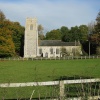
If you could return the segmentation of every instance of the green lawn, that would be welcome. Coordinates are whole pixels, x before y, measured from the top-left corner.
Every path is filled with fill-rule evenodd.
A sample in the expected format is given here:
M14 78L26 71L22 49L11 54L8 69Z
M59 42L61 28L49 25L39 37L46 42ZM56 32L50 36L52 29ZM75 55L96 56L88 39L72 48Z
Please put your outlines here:
M80 76L91 77L95 77L99 78L100 76L100 59L89 59L85 60L87 59L81 60L82 59L78 60L38 60L30 61L32 60L26 61L0 61L0 83L11 82L9 83L16 82L24 82L41 81L50 81L55 80L62 76L71 77L73 77L77 75Z

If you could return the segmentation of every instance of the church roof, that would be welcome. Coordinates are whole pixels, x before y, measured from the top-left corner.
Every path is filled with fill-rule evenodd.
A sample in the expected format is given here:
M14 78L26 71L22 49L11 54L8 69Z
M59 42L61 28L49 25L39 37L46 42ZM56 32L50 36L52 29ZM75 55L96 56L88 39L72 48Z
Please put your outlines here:
M74 45L79 46L80 46L80 42L75 42L77 43L73 42L63 42L60 40L40 40L39 42L39 46L76 46Z

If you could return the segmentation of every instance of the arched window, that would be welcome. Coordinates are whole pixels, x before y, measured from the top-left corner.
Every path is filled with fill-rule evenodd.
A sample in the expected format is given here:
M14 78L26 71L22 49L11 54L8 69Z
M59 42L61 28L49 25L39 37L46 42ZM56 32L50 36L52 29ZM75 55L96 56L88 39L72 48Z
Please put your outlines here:
M30 28L30 30L33 30L33 25L31 23Z
M50 48L50 53L53 54L53 48Z
M59 49L57 47L56 52L56 54L59 54Z

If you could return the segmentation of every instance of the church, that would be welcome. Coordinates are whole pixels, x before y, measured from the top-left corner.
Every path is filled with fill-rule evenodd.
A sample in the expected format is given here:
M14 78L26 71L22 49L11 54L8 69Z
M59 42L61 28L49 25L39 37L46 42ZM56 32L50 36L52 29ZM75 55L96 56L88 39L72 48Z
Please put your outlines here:
M41 57L48 57L46 58L54 57L52 58L58 57L62 57L63 53L64 53L63 50L66 50L67 54L65 55L72 56L73 56L75 52L76 53L77 53L81 55L82 53L81 49L81 45L80 42L63 42L60 40L40 40L39 42L38 37L38 26L37 19L35 18L27 18L26 21L25 29L24 40L24 58L28 58Z

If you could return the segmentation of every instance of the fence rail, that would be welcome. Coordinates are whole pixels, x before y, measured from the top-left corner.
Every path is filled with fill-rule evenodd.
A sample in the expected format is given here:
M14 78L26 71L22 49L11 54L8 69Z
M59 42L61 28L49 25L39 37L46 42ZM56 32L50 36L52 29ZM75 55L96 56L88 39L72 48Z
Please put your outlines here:
M54 57L49 58L43 57L29 58L25 58L21 57L17 58L0 58L1 61L12 60L24 60L22 61L27 60L67 60L80 59L100 59L100 56L68 56L64 57L58 57L52 58Z
M49 81L47 82L33 82L19 83L2 83L1 82L0 87L20 87L33 86L42 86L55 85L59 85L60 83L60 81ZM74 84L83 83L87 83L100 82L100 78L95 78L97 79L84 79L70 80L62 80L64 84Z
M0 88L15 87L20 87L35 86L47 86L51 85L49 86L53 85L53 86L55 85L59 85L59 90L60 88L59 93L59 100L83 100L82 97L74 98L70 99L72 98L66 99L64 99L65 95L65 91L63 90L65 90L65 86L63 85L68 84L79 84L80 82L80 84L84 83L82 84L87 83L100 83L100 78L95 78L97 79L83 79L71 80L67 80L55 81L41 82L33 82L19 83L2 83L0 84ZM93 96L87 97L90 98L86 100L99 100L100 95L96 96L95 95ZM57 100L56 98L55 100Z

